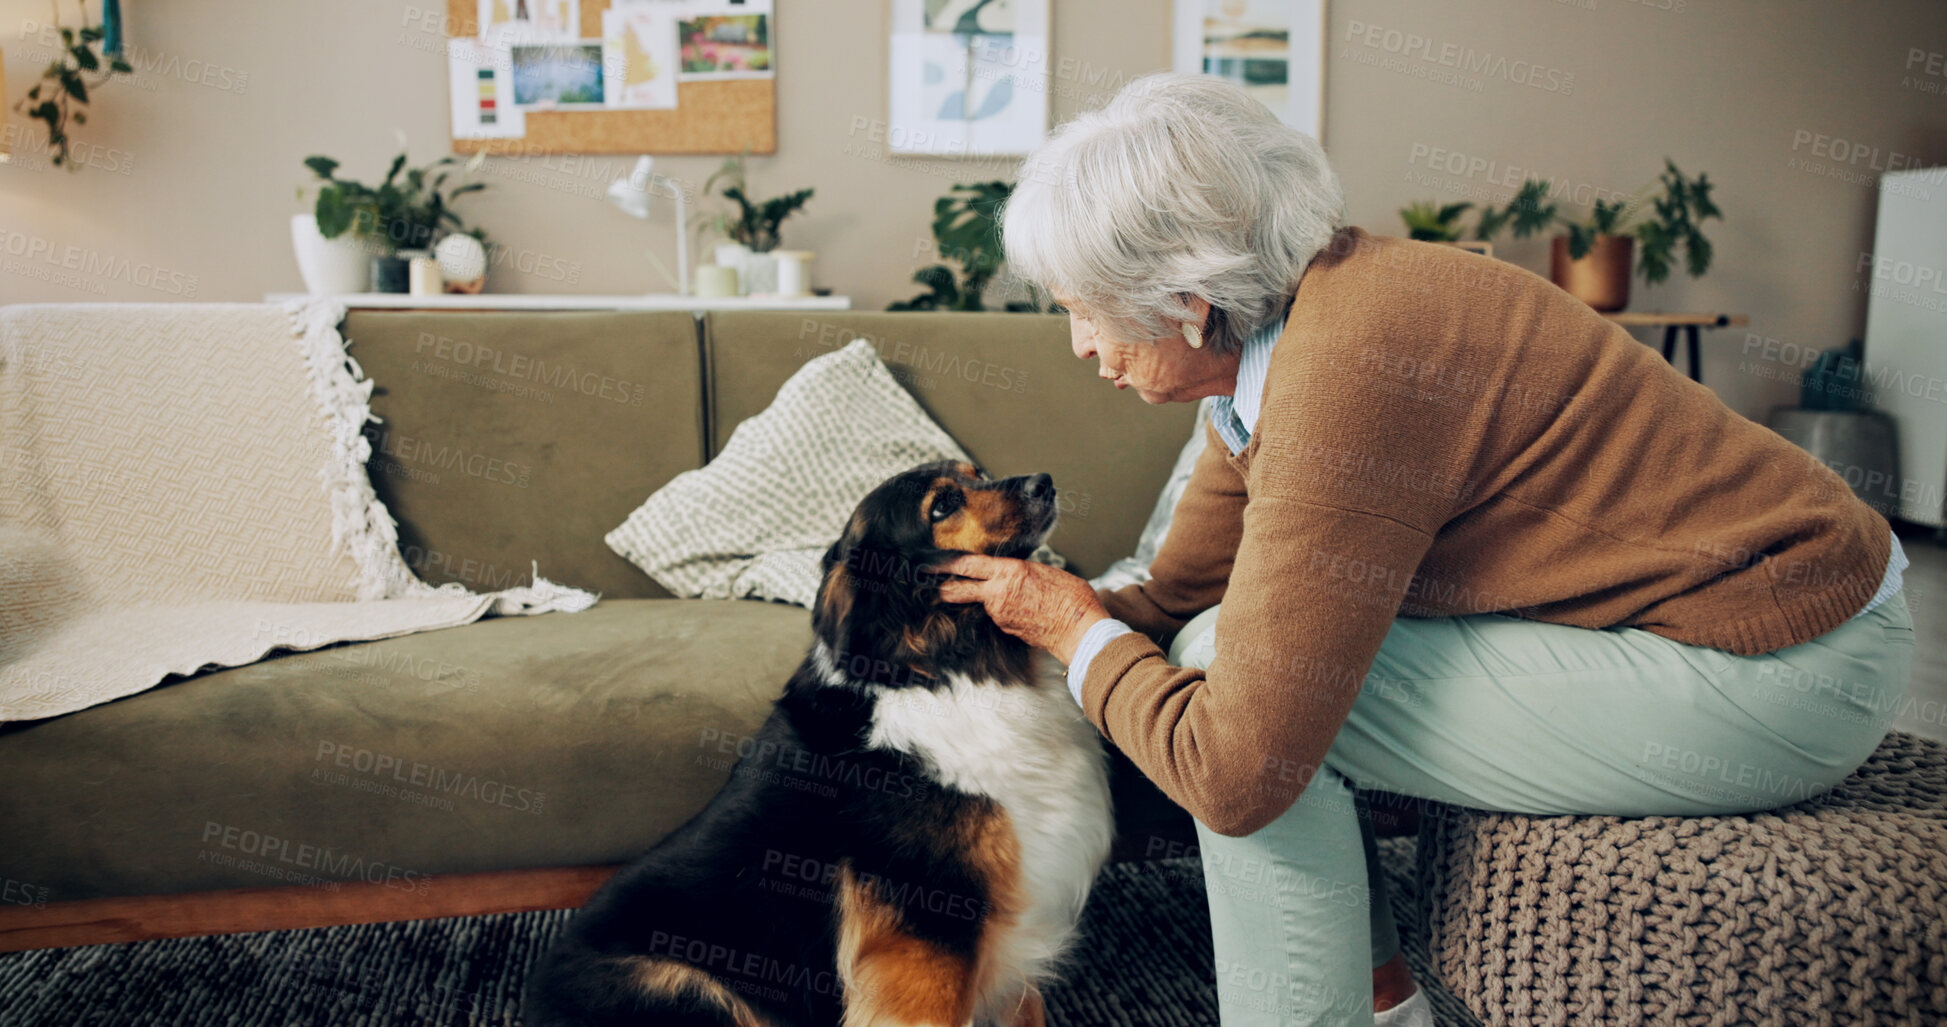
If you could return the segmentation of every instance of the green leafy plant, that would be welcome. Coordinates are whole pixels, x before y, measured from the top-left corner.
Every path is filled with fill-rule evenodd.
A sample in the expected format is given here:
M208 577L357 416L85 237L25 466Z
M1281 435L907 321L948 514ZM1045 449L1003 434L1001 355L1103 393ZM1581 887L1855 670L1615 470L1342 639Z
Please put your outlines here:
M1542 231L1557 217L1557 206L1549 200L1549 184L1542 179L1527 179L1517 190L1504 207L1497 208L1491 204L1483 204L1478 215L1474 239L1484 241L1489 240L1504 228L1508 228L1516 238L1526 238Z
M1608 202L1598 198L1593 204L1591 216L1587 221L1563 221L1569 238L1568 248L1571 259L1580 260L1590 252L1599 236L1620 234L1626 219L1632 212L1632 201L1626 198Z
M1683 249L1686 272L1692 277L1700 277L1710 268L1714 249L1699 227L1701 222L1714 217L1722 221L1722 213L1709 196L1713 186L1701 172L1695 179L1686 179L1674 163L1666 157L1666 168L1658 178L1664 192L1652 200L1656 217L1637 226L1634 234L1640 242L1638 268L1648 282L1657 283L1666 279L1673 265L1676 249Z
M70 145L67 124L70 119L77 125L87 124L85 107L90 101L91 91L110 80L116 73L131 74L133 67L120 56L99 52L97 46L105 36L102 26L88 24L85 1L78 0L82 24L78 30L59 25L58 4L55 18L63 49L58 59L50 63L40 79L13 108L46 124L52 164L78 170L79 166L69 161Z
M1415 201L1400 209L1399 214L1409 230L1409 238L1422 241L1449 242L1459 240L1463 235L1458 222L1460 216L1474 207L1470 201L1439 205L1431 201Z
M459 197L487 188L484 182L447 184L457 172L477 170L485 155L480 153L465 163L450 154L422 167L406 169L407 154L403 149L392 161L384 179L377 188L335 176L340 162L328 157L313 155L302 162L324 184L319 187L314 210L321 235L334 239L348 232L385 250L430 248L442 236L454 232L473 235L485 242L485 232L467 228L452 206Z
M705 224L712 230L759 253L772 251L780 244L779 230L782 222L803 207L814 194L814 189L804 189L765 201L753 201L748 194L744 156L730 158L704 182L703 192L709 194L720 181L726 184L719 194L736 205L736 209L706 216Z
M986 311L985 293L1005 262L1001 233L1000 210L1010 196L1014 185L1003 180L954 185L947 195L936 200L931 228L939 257L959 265L959 273L942 262L917 270L912 279L929 290L909 300L892 303L888 311ZM1044 309L1039 291L1028 286L1028 299L1007 301L1002 309L1011 312L1036 312L1054 308L1051 300Z
M1602 236L1631 236L1638 242L1636 271L1651 285L1667 280L1681 249L1684 268L1694 278L1707 273L1715 251L1700 227L1702 221L1723 216L1710 195L1714 185L1704 173L1688 179L1668 157L1657 183L1627 197L1610 200L1597 199L1585 219L1574 219L1561 214L1553 203L1543 203L1549 188L1543 180L1527 180L1505 210L1483 208L1477 238L1486 238L1504 224L1511 223L1516 237L1525 237L1559 221L1567 234L1569 257L1583 260ZM1653 216L1642 217L1646 204Z
M1538 179L1528 179L1503 208L1487 203L1479 206L1472 238L1479 241L1488 241L1505 229L1511 229L1516 238L1526 238L1543 230L1556 218L1557 207L1549 199L1549 183ZM1411 239L1439 242L1454 242L1463 238L1464 231L1460 223L1461 216L1476 207L1470 201L1439 205L1432 201L1416 201L1399 210Z

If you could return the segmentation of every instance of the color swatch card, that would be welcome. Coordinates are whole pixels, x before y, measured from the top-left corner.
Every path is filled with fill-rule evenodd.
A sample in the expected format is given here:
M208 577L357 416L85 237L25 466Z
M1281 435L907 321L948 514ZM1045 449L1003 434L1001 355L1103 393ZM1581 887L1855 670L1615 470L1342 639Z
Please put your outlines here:
M457 138L522 138L525 134L524 113L511 103L511 54L505 49L489 47L470 39L449 40L449 91L452 102L452 137Z

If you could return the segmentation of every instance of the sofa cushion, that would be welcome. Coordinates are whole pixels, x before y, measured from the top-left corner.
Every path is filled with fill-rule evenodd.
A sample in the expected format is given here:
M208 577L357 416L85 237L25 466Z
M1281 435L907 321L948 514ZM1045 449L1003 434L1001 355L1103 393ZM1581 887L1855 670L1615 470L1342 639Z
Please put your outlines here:
M862 338L871 341L898 381L991 475L1049 472L1057 484L1062 520L1049 543L1079 575L1093 576L1134 551L1140 533L1194 420L1195 403L1152 407L1096 378L1094 363L1073 357L1065 318L1022 314L743 311L707 314L704 334L711 385L708 408L712 454L720 450L737 424L764 409L786 379L808 360Z
M50 902L113 896L367 879L409 888L430 874L605 863L628 859L689 817L721 786L743 740L755 731L810 642L808 615L800 608L746 601L608 600L581 614L489 620L461 628L283 656L170 684L71 716L13 726L0 733L0 817L11 843L0 847L0 876Z
M821 560L862 499L885 480L922 463L966 459L952 438L934 424L899 386L867 344L860 342L818 358L793 375L766 410L738 426L731 441L702 469L683 473L653 495L606 537L608 545L672 591L684 597L772 599L810 608L821 582Z
M680 472L700 466L704 453L697 325L690 313L353 311L342 328L352 354L377 386L371 405L383 422L366 426L374 453L369 466L374 489L399 523L400 550L423 579L434 584L455 580L479 592L526 584L535 561L543 577L617 598L669 595L603 544L603 536L646 496Z

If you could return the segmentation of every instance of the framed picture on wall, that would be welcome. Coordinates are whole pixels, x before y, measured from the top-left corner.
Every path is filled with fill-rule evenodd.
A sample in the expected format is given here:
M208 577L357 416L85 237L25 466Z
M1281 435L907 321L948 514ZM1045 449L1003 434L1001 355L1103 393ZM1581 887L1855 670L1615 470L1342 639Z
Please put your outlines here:
M890 64L890 113L887 141L892 153L957 156L1026 154L1041 142L1047 132L1049 113L1049 0L893 0Z
M1322 140L1325 45L1325 0L1176 0L1174 7L1174 67L1177 71L1212 75L1237 82L1271 108L1287 124Z

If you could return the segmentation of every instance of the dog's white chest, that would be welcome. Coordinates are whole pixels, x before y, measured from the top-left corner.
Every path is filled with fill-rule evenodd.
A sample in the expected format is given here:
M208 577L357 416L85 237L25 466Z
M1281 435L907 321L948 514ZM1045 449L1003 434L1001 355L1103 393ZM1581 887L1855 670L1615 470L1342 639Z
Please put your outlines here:
M939 690L904 689L881 696L875 712L869 745L906 752L927 762L942 783L963 792L990 797L1005 809L1017 834L1028 906L1000 955L1027 980L1042 976L1068 942L1097 871L1107 858L1114 832L1105 758L1096 733L1061 687L1045 680L1034 688L974 682L958 678Z

